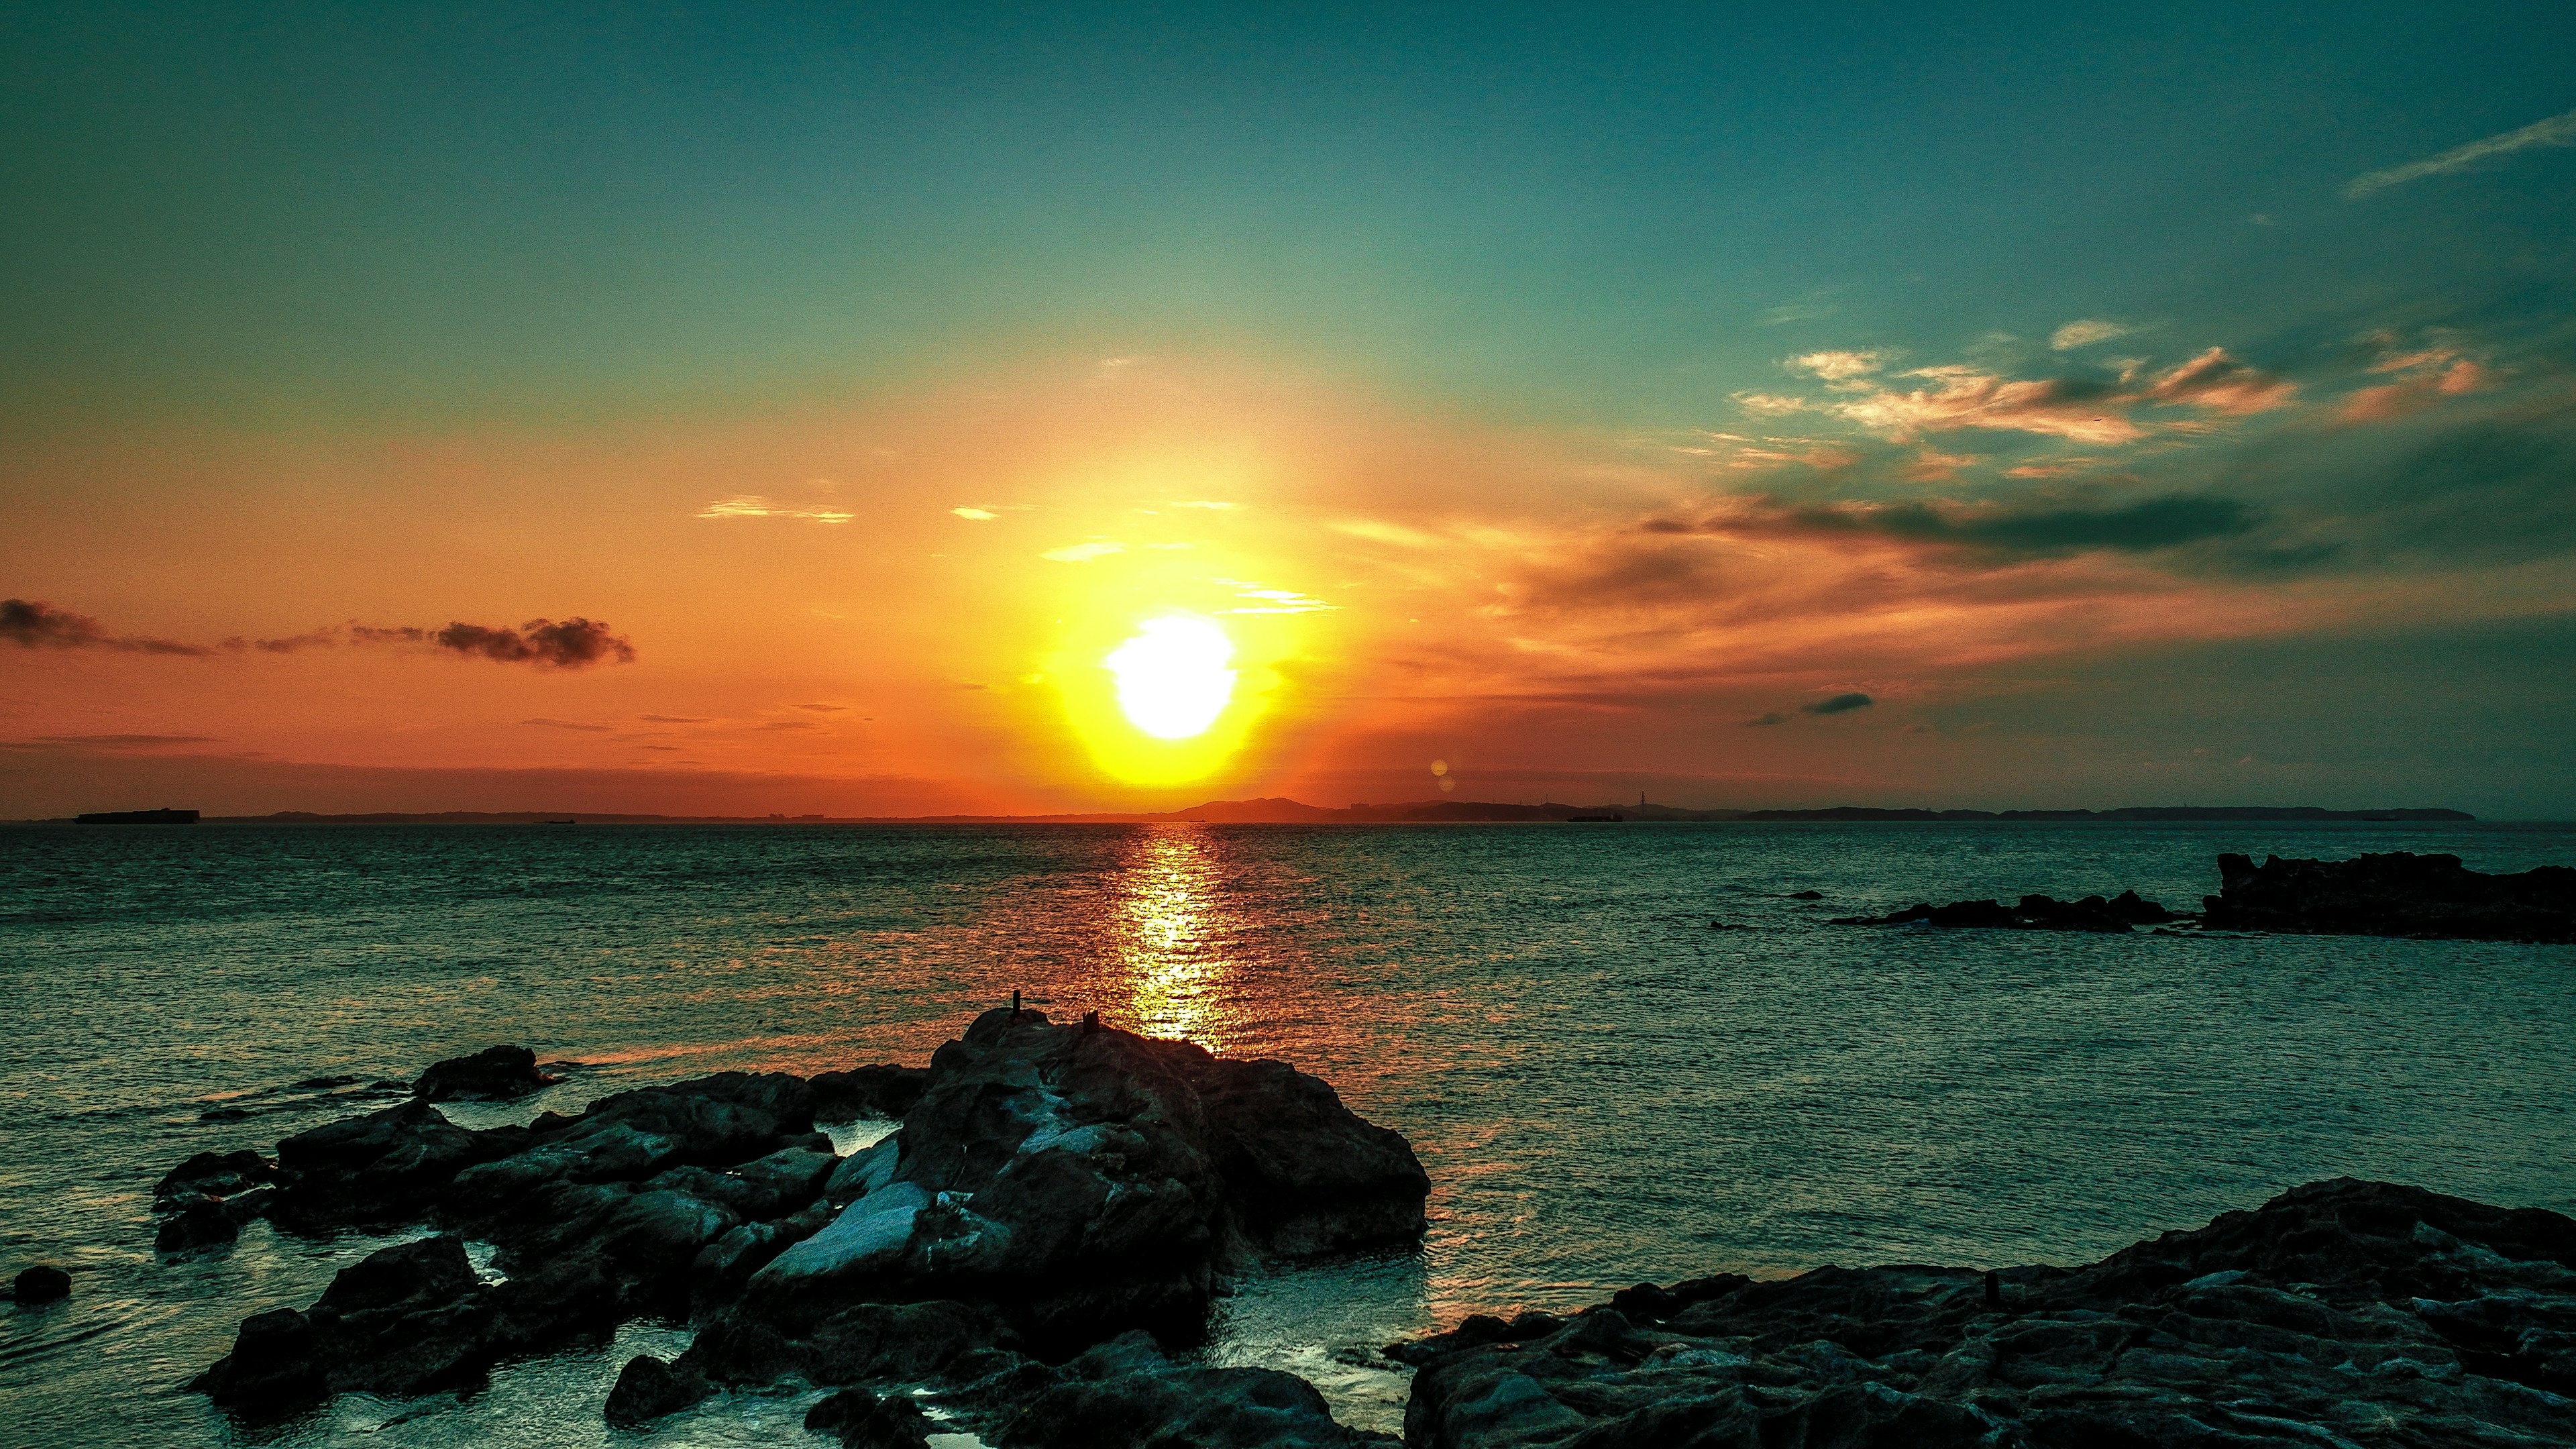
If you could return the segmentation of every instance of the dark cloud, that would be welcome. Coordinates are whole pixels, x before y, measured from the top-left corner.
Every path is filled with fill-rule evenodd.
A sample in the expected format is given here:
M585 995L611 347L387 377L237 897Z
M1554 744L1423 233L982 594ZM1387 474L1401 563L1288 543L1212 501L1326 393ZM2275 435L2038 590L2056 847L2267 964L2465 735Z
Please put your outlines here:
M0 636L27 648L95 649L148 654L201 657L214 652L202 647L160 638L109 635L96 619L57 608L46 602L11 598L0 600Z
M643 721L661 724L692 724L713 722L707 717L685 717L656 714L646 714L637 717Z
M1801 713L1818 716L1833 715L1871 707L1874 703L1873 697L1865 693L1852 692L1837 695L1801 706Z
M524 725L537 726L587 732L608 732L613 728L607 725L583 723L539 717L519 721Z
M1769 712L1742 722L1749 726L1773 726L1789 722L1794 716L1777 712Z
M820 713L833 713L845 711L850 706L828 703L808 703L799 705L797 708Z
M2264 514L2236 500L2207 494L2174 494L2117 507L2090 507L2052 502L1999 505L1852 502L1784 507L1769 499L1754 500L1751 512L1701 521L1654 519L1642 525L1647 532L1775 536L1872 536L2009 555L2058 556L2094 551L2149 552L2249 534L2264 522Z
M508 663L531 663L541 667L580 668L606 662L632 663L637 654L629 641L611 632L607 623L575 617L563 621L533 620L515 629L454 622L428 635L428 642L454 653Z
M808 721L773 721L760 726L766 730L808 730L820 728L816 723Z

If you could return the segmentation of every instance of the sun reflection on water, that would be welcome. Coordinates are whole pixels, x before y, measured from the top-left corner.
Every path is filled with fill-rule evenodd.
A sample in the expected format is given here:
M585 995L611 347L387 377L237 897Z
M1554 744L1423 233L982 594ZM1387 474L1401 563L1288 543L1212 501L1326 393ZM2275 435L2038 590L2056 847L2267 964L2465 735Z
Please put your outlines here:
M1114 912L1115 957L1122 980L1109 983L1113 992L1122 987L1130 1000L1122 1024L1149 1036L1186 1039L1221 1055L1228 1049L1236 1025L1232 996L1239 970L1231 948L1236 925L1222 902L1220 853L1205 831L1184 825L1142 831L1128 843L1121 861Z

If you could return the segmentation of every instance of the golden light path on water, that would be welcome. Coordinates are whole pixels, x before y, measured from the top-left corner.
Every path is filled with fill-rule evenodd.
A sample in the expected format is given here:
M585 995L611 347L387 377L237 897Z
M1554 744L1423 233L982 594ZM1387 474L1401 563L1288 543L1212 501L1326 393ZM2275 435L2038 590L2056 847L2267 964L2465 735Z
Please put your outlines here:
M1123 1024L1147 1036L1186 1039L1221 1055L1227 1052L1234 1018L1229 995L1240 986L1229 947L1230 923L1219 919L1221 865L1209 836L1193 829L1143 832L1130 843L1121 873L1115 920L1115 946L1130 999Z

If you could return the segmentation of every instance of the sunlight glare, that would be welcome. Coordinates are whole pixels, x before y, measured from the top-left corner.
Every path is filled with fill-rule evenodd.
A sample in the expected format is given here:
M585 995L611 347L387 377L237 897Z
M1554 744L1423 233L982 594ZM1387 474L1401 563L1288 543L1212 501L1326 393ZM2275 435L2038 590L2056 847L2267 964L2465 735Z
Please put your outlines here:
M1119 708L1137 729L1160 740L1182 740L1206 732L1231 701L1238 674L1229 666L1235 650L1224 632L1211 621L1183 614L1149 620L1102 661L1115 678Z

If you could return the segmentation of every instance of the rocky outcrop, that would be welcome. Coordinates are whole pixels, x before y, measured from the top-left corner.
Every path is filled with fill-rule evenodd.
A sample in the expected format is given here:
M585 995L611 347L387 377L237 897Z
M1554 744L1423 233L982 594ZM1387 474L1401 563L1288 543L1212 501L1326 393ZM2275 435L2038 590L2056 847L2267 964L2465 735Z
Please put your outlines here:
M672 1365L651 1355L637 1355L624 1366L602 1410L607 1423L623 1427L637 1426L694 1404L707 1395L711 1387L696 1374L675 1369Z
M814 1114L816 1121L845 1122L866 1118L901 1119L918 1101L929 1077L929 1069L877 1063L840 1072L821 1073L808 1080L814 1097Z
M1195 1449L1349 1449L1402 1443L1391 1436L1350 1429L1335 1421L1322 1395L1304 1379L1283 1371L1253 1368L1212 1368L1173 1361L1142 1331L1091 1348L1055 1370L1006 1354L988 1355L963 1366L980 1375L935 1398L987 1442L1008 1449L1082 1449L1113 1445L1191 1446Z
M2268 857L2259 868L2246 855L2220 855L2221 894L2205 898L2204 924L2216 928L2310 934L2342 934L2566 943L2576 940L2576 868L2549 865L2515 874L2486 874L2465 869L2457 856L2401 853L2367 854L2346 862Z
M1352 1115L1327 1086L1280 1063L1223 1061L1188 1043L1154 1040L1095 1025L1055 1025L1036 1011L993 1010L934 1056L928 1086L898 1132L850 1163L829 1190L856 1193L827 1228L788 1248L750 1278L745 1309L793 1325L841 1303L949 1299L994 1303L1039 1338L1080 1344L1132 1325L1187 1337L1198 1330L1222 1267L1266 1254L1298 1255L1418 1239L1428 1182L1403 1138Z
M2082 931L2113 933L2129 932L2135 925L2154 925L2191 918L2141 898L2132 890L2107 899L2096 894L2068 902L2037 894L2025 895L2009 908L1994 900L1961 901L1941 906L1919 904L1879 917L1862 916L1835 918L1832 924L1885 926L1920 924L1934 927Z
M61 1268L46 1264L38 1264L20 1270L12 1280L11 1297L22 1305L32 1306L56 1302L69 1297L72 1285L70 1275Z
M630 1362L614 1406L629 1422L662 1415L723 1384L920 1382L970 1353L1012 1353L1027 1343L1068 1354L1137 1323L1194 1335L1222 1272L1268 1255L1300 1255L1417 1239L1428 1182L1400 1135L1360 1121L1325 1085L1278 1062L1225 1062L1193 1046L1001 1010L984 1016L914 1084L895 1067L843 1072L826 1092L790 1075L730 1073L607 1096L574 1117L542 1112L530 1125L466 1131L424 1098L286 1138L269 1185L219 1199L209 1192L268 1172L263 1159L197 1157L164 1180L175 1222L210 1234L246 1198L293 1231L430 1222L442 1235L384 1250L345 1271L313 1309L258 1314L198 1387L248 1416L280 1413L332 1392L415 1393L473 1383L492 1364L645 1314L692 1316L701 1332L677 1362ZM918 1086L900 1130L846 1161L812 1128L818 1101L877 1110ZM462 1256L465 1237L492 1243L501 1281L481 1283ZM895 1417L853 1410L848 1433L896 1433Z
M474 1100L514 1100L560 1082L563 1078L540 1071L530 1048L505 1045L492 1047L469 1056L440 1061L427 1068L413 1084L413 1093L423 1101Z
M1407 1414L1407 1442L1422 1449L1641 1444L2093 1449L2097 1446L2531 1445L2576 1443L2576 1222L2546 1211L2507 1211L2391 1184L2339 1180L2309 1185L2191 1232L2170 1233L2081 1269L1825 1268L1778 1283L1720 1277L1665 1289L1644 1285L1563 1322L1486 1323L1399 1351L1420 1364Z

